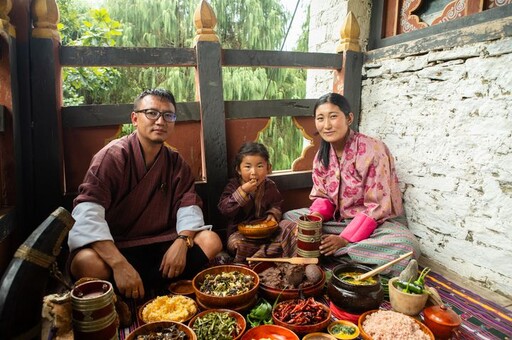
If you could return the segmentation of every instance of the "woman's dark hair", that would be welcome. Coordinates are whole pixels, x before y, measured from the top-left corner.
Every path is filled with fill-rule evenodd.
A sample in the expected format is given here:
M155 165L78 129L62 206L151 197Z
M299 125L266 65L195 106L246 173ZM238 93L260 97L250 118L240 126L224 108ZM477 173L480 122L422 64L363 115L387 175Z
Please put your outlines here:
M138 111L139 107L138 106L141 100L145 97L149 95L155 96L167 101L173 104L173 105L176 109L176 103L174 95L169 91L165 89L160 88L156 88L154 89L150 89L144 90L135 100L133 109Z
M319 106L326 103L330 103L338 106L343 113L348 118L351 111L350 105L347 99L343 96L337 93L329 93L320 97L316 102L313 111L313 115L316 116L316 111ZM319 149L318 158L326 169L329 165L329 157L330 143L329 143L322 139Z
M267 149L263 144L255 142L245 142L240 148L237 153L234 160L234 167L235 173L238 177L238 172L241 163L244 157L248 155L256 155L260 156L268 163L270 163L270 158L269 153Z

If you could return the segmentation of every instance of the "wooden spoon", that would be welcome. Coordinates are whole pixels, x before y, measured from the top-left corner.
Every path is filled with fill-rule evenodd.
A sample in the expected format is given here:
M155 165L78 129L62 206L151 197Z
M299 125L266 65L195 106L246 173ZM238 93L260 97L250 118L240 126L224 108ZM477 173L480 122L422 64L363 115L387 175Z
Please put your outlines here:
M293 264L318 264L318 258L305 258L301 257L281 258L257 258L249 257L245 259L248 261L273 262L283 262Z
M360 281L366 279L375 275L378 274L392 265L412 255L413 254L412 250L411 252L405 254L396 259L389 262L370 271L366 273L354 278L354 280Z

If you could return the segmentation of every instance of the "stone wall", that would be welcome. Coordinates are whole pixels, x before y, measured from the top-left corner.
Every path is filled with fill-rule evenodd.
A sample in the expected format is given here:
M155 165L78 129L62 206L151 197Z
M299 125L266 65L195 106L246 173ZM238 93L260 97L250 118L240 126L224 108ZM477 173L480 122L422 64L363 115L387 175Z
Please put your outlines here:
M510 72L512 61L512 37L503 34L497 39L483 39L465 44L446 46L440 44L434 49L407 54L407 47L400 53L367 53L363 71L360 131L383 140L394 154L410 227L420 240L424 256L489 289L509 297L512 293L512 79ZM338 32L343 22L347 1L338 1L338 8L328 8L314 1L311 20L310 51L320 46L322 52L334 52L339 36L325 34L331 40L317 42L314 32L321 25L326 32ZM332 81L329 72L308 74L308 97L314 97L332 90ZM340 16L335 20L321 21L324 12L337 12ZM358 22L369 23L368 18L358 18ZM489 26L482 25L479 32Z

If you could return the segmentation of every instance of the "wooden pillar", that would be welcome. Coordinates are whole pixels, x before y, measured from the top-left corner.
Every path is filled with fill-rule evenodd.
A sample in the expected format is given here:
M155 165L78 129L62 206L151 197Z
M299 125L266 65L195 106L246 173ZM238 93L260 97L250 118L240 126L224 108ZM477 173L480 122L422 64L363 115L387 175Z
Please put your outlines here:
M63 183L61 122L60 117L60 79L59 52L60 38L57 28L59 13L55 0L33 0L31 6L32 21L34 27L30 41L31 88L33 143L33 156L34 178L33 196L34 200L34 218L39 222L52 211L62 204Z
M10 20L10 13L13 7L12 0L0 0L0 89L0 144L0 270L0 276L3 275L21 237L17 222L15 206L20 202L20 195L16 190L22 178L17 170L18 155L16 152L19 141L19 117L17 82L16 53L16 31Z
M217 21L214 11L208 3L203 0L196 9L194 16L194 22L196 29L195 45L197 61L196 76L197 92L200 105L201 121L201 129L202 161L204 178L208 184L208 191L205 196L207 209L206 214L210 223L217 228L222 227L222 218L217 209L217 203L228 178L226 154L227 155L223 90L221 55L221 46L214 30Z
M342 69L335 71L335 78L333 86L333 91L341 94L345 96L349 102L354 116L354 120L351 126L357 132L360 118L361 88L361 80L363 57L359 43L360 29L357 20L352 12L348 12L343 25L340 31L340 41L335 52L343 54L343 60Z

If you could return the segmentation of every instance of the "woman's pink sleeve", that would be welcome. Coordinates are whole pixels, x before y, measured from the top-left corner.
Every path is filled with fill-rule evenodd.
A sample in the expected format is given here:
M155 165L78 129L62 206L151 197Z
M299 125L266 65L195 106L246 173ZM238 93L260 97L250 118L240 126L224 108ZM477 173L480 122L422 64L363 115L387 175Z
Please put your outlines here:
M335 210L335 206L333 205L329 199L323 198L319 198L315 199L310 207L310 213L316 212L321 214L324 221L328 221L332 219Z
M351 243L357 242L361 241L370 237L370 236L377 227L377 223L374 219L363 213L358 213L341 233L339 236L345 239Z

